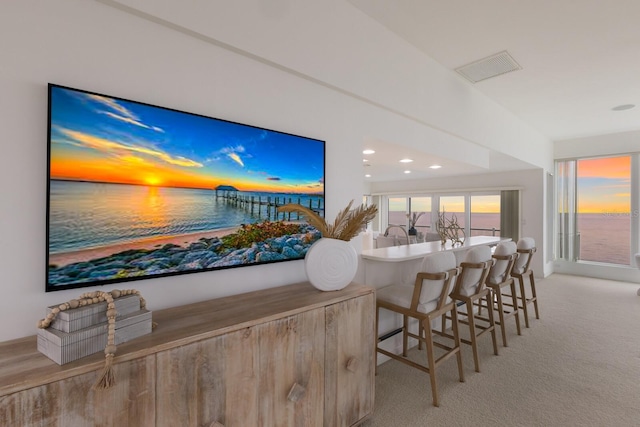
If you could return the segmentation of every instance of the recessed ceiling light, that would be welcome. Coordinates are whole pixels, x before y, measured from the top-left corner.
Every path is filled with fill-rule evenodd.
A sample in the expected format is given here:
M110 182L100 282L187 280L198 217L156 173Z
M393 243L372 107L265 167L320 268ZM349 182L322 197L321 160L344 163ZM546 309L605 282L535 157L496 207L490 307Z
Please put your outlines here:
M366 174L366 175L364 176L368 178L372 176L370 174Z
M409 163L413 162L413 160L408 158L403 158L405 159L401 159L400 162L403 163Z
M404 172L405 174L409 174L412 172L409 170L405 170Z
M368 162L368 159L363 159L363 162Z
M635 104L622 104L624 105L619 105L615 107L612 108L613 111L622 111L631 109L635 107Z
M434 169L438 169L442 167L443 166L435 164L430 166L429 167L429 168Z
M367 155L372 154L376 153L375 152L375 151L371 149L367 149L363 151L363 154Z

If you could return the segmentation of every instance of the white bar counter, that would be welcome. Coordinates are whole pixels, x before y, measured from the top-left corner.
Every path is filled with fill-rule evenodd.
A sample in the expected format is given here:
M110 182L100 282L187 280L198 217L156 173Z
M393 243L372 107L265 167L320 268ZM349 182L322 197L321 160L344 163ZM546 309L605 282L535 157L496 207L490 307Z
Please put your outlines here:
M363 250L361 254L364 259L385 262L397 262L421 259L426 255L430 253L442 251L465 251L471 247L483 245L495 246L502 241L507 241L512 239L490 236L473 236L466 239L463 246L459 246L453 247L451 241L447 241L444 246L438 241L428 242L374 249Z
M459 264L462 260L465 252L471 247L483 245L495 246L502 241L507 241L512 239L492 236L473 236L466 239L462 246L453 247L451 241L447 241L444 246L438 241L365 250L361 254L364 265L364 280L366 285L378 288L392 284L400 284L413 285L416 274L425 255L435 252L446 251L453 251Z

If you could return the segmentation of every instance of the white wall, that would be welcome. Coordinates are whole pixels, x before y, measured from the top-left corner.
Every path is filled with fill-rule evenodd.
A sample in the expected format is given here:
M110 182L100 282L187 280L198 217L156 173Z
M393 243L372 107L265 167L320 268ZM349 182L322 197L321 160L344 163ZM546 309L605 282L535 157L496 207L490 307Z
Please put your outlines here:
M35 322L43 316L46 306L74 298L87 289L45 293L46 157L47 83L51 82L110 95L326 140L327 144L326 193L327 216L331 217L351 199L360 200L363 190L361 171L361 143L366 136L391 136L414 143L431 140L435 134L446 135L448 139L477 150L479 142L502 146L520 140L543 147L530 155L537 163L547 163L544 154L551 146L534 131L466 85L453 80L432 62L405 45L396 59L410 62L404 65L387 60L402 43L397 38L365 19L344 1L311 2L277 2L284 10L266 8L257 0L252 7L238 7L235 2L217 2L202 30L216 31L210 36L173 29L167 22L159 24L100 2L81 0L10 0L3 2L0 17L0 38L3 42L0 69L0 143L5 154L0 157L0 191L2 195L0 265L2 300L0 304L0 341L35 334ZM302 260L284 263L147 280L103 288L133 287L141 291L152 310L225 295L305 280ZM200 14L189 5L190 16L182 16L179 1L145 2L145 6L165 5L168 18L192 21ZM420 96L411 93L397 75L420 81ZM431 114L444 131L428 122ZM415 65L421 73L408 76ZM356 58L359 51L365 51L366 58ZM367 45L365 40L375 40L377 45Z
M582 157L605 156L622 154L635 153L640 151L640 131L626 132L570 139L558 141L554 144L554 159L568 159Z

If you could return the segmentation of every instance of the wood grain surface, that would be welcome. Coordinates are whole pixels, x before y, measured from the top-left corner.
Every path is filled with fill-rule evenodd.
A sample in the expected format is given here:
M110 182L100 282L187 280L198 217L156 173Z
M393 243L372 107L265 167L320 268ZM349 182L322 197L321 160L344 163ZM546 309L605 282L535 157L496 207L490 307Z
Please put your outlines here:
M299 283L152 312L153 320L159 324L152 333L118 346L114 365L117 385L107 390L93 390L92 386L104 365L104 356L100 353L63 365L58 365L37 351L35 336L0 343L0 426L84 426L107 425L130 426L248 426L348 426L358 422L373 412L374 289L353 283L341 291L321 292L308 283Z

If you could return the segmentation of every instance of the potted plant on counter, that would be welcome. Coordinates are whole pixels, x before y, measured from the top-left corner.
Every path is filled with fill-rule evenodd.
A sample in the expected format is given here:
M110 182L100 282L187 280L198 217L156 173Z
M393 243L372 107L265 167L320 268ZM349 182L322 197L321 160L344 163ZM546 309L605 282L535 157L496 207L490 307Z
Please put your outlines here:
M412 212L411 214L407 214L407 216L409 220L409 226L408 235L416 236L417 234L416 226L417 222L422 215L426 212Z

